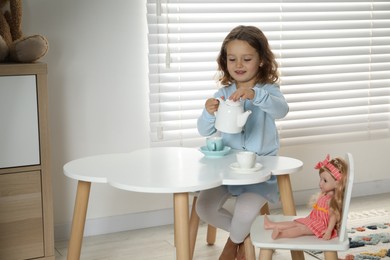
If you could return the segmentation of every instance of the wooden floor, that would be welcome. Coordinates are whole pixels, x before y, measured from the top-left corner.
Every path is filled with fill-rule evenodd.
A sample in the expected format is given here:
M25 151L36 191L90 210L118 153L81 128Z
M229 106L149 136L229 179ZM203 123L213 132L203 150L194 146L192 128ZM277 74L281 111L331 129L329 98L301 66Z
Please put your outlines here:
M173 245L173 229L172 225L108 234L88 237L84 237L81 258L83 260L141 260L146 259L171 260L175 259L175 249ZM213 260L217 259L228 237L228 233L218 229L217 240L214 246L208 246L205 241L206 233L206 226L203 222L200 226L194 255L194 259L198 260ZM364 211L374 209L386 209L390 211L390 193L371 196L355 198L351 200L351 211ZM68 241L56 241L55 245L56 251L56 260L65 260L66 258ZM273 259L280 260L291 259L288 251L281 250L276 252ZM298 207L297 210L298 215L307 215L310 209L306 207ZM309 260L316 259L306 254L304 259ZM275 209L270 212L276 214L280 213L280 209Z

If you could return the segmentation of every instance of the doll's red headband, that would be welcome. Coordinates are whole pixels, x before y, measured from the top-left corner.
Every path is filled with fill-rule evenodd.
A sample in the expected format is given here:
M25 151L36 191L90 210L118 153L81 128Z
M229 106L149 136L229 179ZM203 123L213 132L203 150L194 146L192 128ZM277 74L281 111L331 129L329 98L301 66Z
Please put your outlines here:
M321 162L321 161L316 164L315 169L320 169L325 167L337 181L341 179L341 173L334 165L329 162L330 158L330 155L328 154L325 159L325 160Z

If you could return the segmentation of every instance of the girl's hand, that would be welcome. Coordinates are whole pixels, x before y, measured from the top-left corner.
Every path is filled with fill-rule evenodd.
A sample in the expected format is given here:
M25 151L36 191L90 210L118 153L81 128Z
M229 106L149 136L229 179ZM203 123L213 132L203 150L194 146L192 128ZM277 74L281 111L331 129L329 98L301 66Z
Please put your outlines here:
M254 89L252 88L239 88L228 98L231 100L236 101L240 99L240 98L244 100L247 99L251 100L254 99L255 93Z
M214 115L214 111L215 113L218 109L219 105L219 101L217 99L213 98L208 98L210 99L207 99L205 104L205 108L210 115ZM220 97L223 99L224 99L224 97Z

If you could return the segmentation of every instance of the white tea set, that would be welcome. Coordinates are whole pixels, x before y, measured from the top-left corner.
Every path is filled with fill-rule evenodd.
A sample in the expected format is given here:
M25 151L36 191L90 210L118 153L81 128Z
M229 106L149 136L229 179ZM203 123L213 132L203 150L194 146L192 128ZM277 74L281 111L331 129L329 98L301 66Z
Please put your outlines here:
M252 113L251 110L244 111L243 101L224 100L221 98L217 98L219 102L218 110L214 113L216 117L215 128L221 132L226 133L235 134L241 132L250 114ZM222 137L218 137L208 137L206 140L206 146L201 147L199 150L207 156L214 157L220 157L226 155L230 151L230 147L224 146L223 144Z
M222 132L227 133L233 134L241 132L249 116L253 112L250 110L244 111L243 101L224 100L218 97L219 103L218 111L214 113L216 117L215 128Z
M200 151L208 157L221 157L227 154L232 149L229 147L224 145L222 137L218 136L212 136L206 138L206 146L201 146Z
M238 151L236 154L236 162L230 164L230 167L233 171L241 173L252 173L258 171L262 168L262 165L256 161L256 153L249 151ZM208 157L221 157L227 154L232 149L229 147L224 145L222 137L218 136L206 137L206 146L201 146L200 151Z
M236 156L237 162L232 163L230 166L231 169L238 172L243 173L252 173L258 171L262 168L262 164L256 162L256 153L249 151L241 151L236 154Z
M244 111L243 101L224 100L218 97L219 103L218 111L215 112L216 119L215 124L215 128L221 132L233 134L240 133L248 118L251 113L251 110ZM237 162L232 163L229 167L233 170L242 173L250 173L255 172L261 169L262 165L256 162L256 155L254 152L246 151L241 151L236 154ZM201 146L200 151L208 157L221 157L227 154L232 149L229 147L224 145L222 136L217 136L206 137L206 146Z

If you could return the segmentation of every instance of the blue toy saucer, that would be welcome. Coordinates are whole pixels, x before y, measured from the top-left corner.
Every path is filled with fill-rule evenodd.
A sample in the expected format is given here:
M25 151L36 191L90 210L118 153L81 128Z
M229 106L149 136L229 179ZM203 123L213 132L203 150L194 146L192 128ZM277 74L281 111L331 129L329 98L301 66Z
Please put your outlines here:
M229 146L225 146L223 150L219 151L212 151L208 150L207 146L201 146L199 150L207 157L222 157L229 153L229 151L232 149Z

